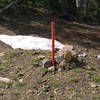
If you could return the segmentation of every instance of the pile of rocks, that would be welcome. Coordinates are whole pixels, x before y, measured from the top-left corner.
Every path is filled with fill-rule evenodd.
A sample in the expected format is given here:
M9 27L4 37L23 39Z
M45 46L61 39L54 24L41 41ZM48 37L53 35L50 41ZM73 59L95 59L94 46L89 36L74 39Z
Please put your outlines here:
M60 71L64 70L68 70L72 68L77 66L76 62L79 62L77 61L82 62L78 60L81 60L79 59L80 55L79 57L78 55L75 51L73 46L71 45L65 45L63 48L56 53L55 60L56 69ZM42 63L44 67L45 68L46 68L51 71L55 70L54 69L54 66L52 66L52 63L50 58L45 58L42 62Z

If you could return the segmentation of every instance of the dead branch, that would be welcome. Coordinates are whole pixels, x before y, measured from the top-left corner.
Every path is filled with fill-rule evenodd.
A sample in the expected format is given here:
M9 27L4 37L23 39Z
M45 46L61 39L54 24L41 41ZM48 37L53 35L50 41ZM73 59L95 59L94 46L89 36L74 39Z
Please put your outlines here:
M0 14L1 13L13 6L17 4L18 2L19 4L19 0L15 0L17 1L12 2L2 9L0 10Z

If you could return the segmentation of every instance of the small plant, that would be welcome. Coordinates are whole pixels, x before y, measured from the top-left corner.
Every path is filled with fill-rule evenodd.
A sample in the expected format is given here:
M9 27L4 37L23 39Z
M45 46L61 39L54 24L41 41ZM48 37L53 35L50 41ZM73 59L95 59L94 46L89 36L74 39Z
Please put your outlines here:
M80 68L75 68L75 70L73 70L77 73L81 73L84 72L84 69Z
M20 87L26 86L25 85L25 83L23 82L16 81L15 86Z
M32 64L38 63L40 60L41 59L35 58L32 59Z
M58 83L54 81L49 84L51 87L57 87L58 85Z
M0 60L0 65L1 67L2 63Z
M92 69L96 70L98 67L94 64L92 64L88 66L91 70Z
M86 71L86 74L93 75L93 72L91 71Z
M93 99L91 100L100 100L100 97L95 96L91 98Z
M17 74L10 74L9 77L14 80L18 79L17 78Z
M71 88L67 89L71 92L76 90L74 88Z
M0 82L0 87L5 88L7 88L12 84L4 82Z
M46 55L46 52L35 52L34 55Z
M0 71L5 72L10 69L9 68L8 66L11 64L9 63L11 63L9 59L8 60L4 60L0 61Z
M47 52L49 53L46 53L46 56L51 57L51 53Z
M9 65L10 64L10 60L8 59L9 60L5 60L1 61L1 65Z
M41 67L42 71L48 71L48 69L43 66Z
M8 52L8 57L11 58L15 57L20 55L20 52L10 52L9 54Z
M79 78L75 77L71 78L70 79L71 82L75 82L75 83L79 82Z
M2 72L6 72L10 69L4 66L0 66L0 71Z
M100 77L96 77L95 79L95 83L96 82L100 83Z
M76 71L72 71L70 74L70 77L74 77L78 74L74 72Z
M26 54L31 55L33 54L33 50L28 50L27 49Z
M21 94L18 92L20 91L15 90L11 91L12 96L13 95L17 95L16 96Z

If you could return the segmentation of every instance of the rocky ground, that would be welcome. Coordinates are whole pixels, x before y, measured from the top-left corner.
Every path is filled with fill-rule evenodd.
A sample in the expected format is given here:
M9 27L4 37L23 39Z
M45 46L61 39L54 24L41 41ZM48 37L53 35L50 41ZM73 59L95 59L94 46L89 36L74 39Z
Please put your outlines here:
M13 81L14 82L0 82L0 100L73 100L71 99L76 100L100 100L100 65L96 62L99 62L99 58L98 60L95 56L91 58L91 56L86 53L87 55L85 58L87 62L86 65L78 66L69 70L65 70L61 72L57 71L56 73L50 72L48 72L43 76L44 73L47 69L42 66L35 66L36 63L42 61L43 58L44 60L44 57L50 57L51 54L50 51L39 51L31 50L27 51L21 50L14 50L10 47L0 42L0 77L5 78L7 78ZM91 59L94 61L93 63L91 60Z
M100 59L96 56L100 54L100 30L99 26L95 26L77 23L75 22L68 22L65 20L56 20L57 24L56 25L56 39L60 41L65 44L71 44L75 47L75 51L81 56L83 56L83 58L84 64L79 64L73 68L72 68L68 70L52 72L46 72L48 73L44 74L47 70L48 69L44 68L40 63L38 67L38 65L34 65L41 62L46 57L51 57L51 55L50 51L31 50L25 51L26 50L17 49L15 50L10 47L4 43L0 42L0 75L1 79L0 80L3 78L7 78L11 80L10 82L6 81L0 81L0 100L100 100ZM35 14L32 17L28 12L26 16L27 17L23 16L17 18L14 16L8 16L4 15L0 20L0 34L19 35L32 35L44 37L49 37L50 39L50 19L45 17L41 15L41 17L37 18Z

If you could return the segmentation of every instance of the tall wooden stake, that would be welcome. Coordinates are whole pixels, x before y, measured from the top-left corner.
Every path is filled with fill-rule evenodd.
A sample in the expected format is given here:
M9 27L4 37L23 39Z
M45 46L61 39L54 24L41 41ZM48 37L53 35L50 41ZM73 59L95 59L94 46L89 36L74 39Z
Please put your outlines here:
M55 65L55 22L51 22L51 29L52 41L52 63L54 67Z

